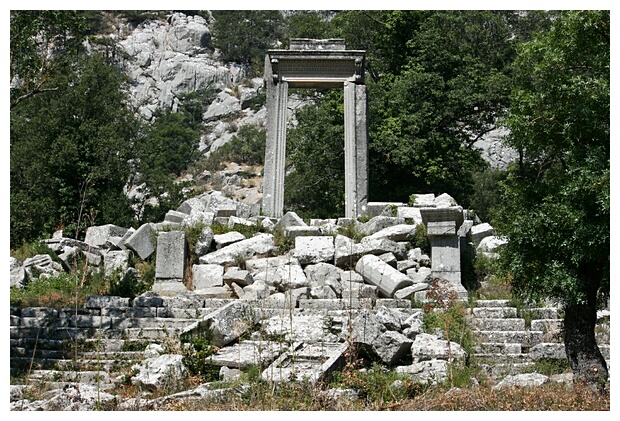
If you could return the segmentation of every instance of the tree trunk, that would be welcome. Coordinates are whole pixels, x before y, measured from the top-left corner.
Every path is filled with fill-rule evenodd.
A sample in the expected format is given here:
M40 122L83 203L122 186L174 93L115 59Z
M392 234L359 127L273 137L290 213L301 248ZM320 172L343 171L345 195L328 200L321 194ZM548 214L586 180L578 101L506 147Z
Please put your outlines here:
M587 304L573 304L565 306L564 331L564 339L566 354L573 372L574 382L587 384L594 390L601 392L605 390L605 386L608 379L608 371L606 362L599 349L595 339L596 309L596 298L588 300Z

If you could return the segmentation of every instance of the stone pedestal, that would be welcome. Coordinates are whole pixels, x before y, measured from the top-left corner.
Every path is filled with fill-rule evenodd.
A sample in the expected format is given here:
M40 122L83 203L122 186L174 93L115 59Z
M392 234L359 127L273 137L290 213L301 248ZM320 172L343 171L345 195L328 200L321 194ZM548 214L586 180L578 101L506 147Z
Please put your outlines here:
M459 230L464 221L463 210L461 206L455 206L444 208L423 208L420 210L423 222L427 228L427 235L429 239L431 247L431 276L438 277L448 280L461 298L467 298L468 295L466 290L461 283L461 255Z

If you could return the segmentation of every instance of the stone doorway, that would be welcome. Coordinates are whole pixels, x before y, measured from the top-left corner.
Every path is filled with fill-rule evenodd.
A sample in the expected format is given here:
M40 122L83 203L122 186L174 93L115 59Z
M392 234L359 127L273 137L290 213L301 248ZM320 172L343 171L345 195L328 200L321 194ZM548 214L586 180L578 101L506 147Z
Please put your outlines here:
M284 190L286 147L286 125L288 88L344 88L345 176L345 217L354 218L363 214L366 209L368 197L368 168L367 105L367 96L364 81L364 68L365 52L360 50L347 50L343 39L314 40L310 39L290 39L290 50L269 50L266 55L264 76L267 98L267 125L265 163L263 186L263 213L269 217L282 217L284 205Z

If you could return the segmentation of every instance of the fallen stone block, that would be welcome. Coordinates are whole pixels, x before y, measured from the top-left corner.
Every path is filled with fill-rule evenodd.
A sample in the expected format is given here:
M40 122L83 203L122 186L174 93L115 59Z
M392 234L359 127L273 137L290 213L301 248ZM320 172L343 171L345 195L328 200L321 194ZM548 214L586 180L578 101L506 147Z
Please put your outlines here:
M441 359L448 360L450 357L450 353L453 360L463 360L466 356L466 351L457 343L453 341L450 344L450 350L448 347L448 341L440 339L433 335L424 333L421 333L416 336L414 341L411 346L411 354L414 361L419 361L435 359Z
M372 351L389 367L393 366L404 358L409 352L413 341L402 334L394 331L387 331L383 333L372 342Z
M386 228L391 227L396 225L405 224L405 220L402 218L384 216L376 216L367 222L362 224L358 227L359 231L369 236L378 232Z
M245 340L237 344L219 349L217 353L207 357L207 363L215 365L243 369L253 366L265 367L273 362L287 346L282 343L270 341L251 341Z
M171 388L182 379L187 369L183 365L183 355L165 354L158 357L146 359L142 363L134 365L131 369L139 372L131 378L132 384L141 386L151 391L162 390L160 389Z
M321 230L319 227L307 226L293 226L286 228L285 232L285 236L290 239L294 240L299 237L310 236L321 236Z
M88 244L95 247L100 247L104 246L110 237L123 237L129 229L118 226L111 224L105 224L107 225L96 226L92 226L87 228L85 236L84 243Z
M200 257L198 261L202 264L219 264L224 265L233 263L239 259L248 259L256 255L264 255L270 253L275 249L274 236L271 234L260 234L248 239L240 241Z
M185 266L188 259L188 248L184 231L171 231L169 232L162 232L158 235L157 240L156 269L155 277L157 282L158 280L177 279L183 279L185 275Z
M133 251L143 260L147 259L156 249L157 239L157 234L152 225L147 223L141 226L125 241L124 245L128 248Z
M334 238L330 236L299 236L295 238L295 248L293 254L298 260L301 265L314 264L322 262L333 262L335 249L334 244Z
M229 285L236 284L242 287L253 284L254 280L252 275L249 271L245 270L237 269L230 269L225 272L223 276L223 281Z
M214 264L200 264L192 266L193 282L195 290L201 290L212 287L220 287L224 285L223 274L224 276L224 270L223 266Z
M292 318L289 312L285 312L281 315L275 315L262 321L262 326L264 334L271 336L278 336L289 342L318 343L329 343L338 342L338 336L330 332L326 325L326 317L322 315L310 314L292 314Z
M528 373L526 374L508 375L501 381L496 385L492 387L495 389L500 389L510 387L538 387L548 382L550 377L539 373Z
M477 248L480 243L482 239L494 235L494 229L490 224L486 223L481 223L483 224L473 225L470 230L470 233L474 248Z
M400 299L410 299L415 296L415 292L427 290L430 284L424 283L416 283L416 284L403 288L399 290L394 293L394 297Z
M313 384L320 380L326 380L334 371L339 370L344 367L345 361L344 354L348 347L347 343L323 343L319 344L307 344L296 350L284 353L279 357L266 369L262 373L262 378L267 381L279 382L295 380L296 381L302 381L306 380Z
M229 245L233 244L246 239L245 235L235 231L233 231L223 234L214 235L213 242L214 240L216 250L218 250Z
M417 383L434 385L442 383L448 379L448 362L444 360L433 359L425 361L415 362L410 365L396 367L395 371L400 374L407 376Z
M235 300L210 313L201 320L192 324L181 332L181 338L185 343L191 336L200 335L206 331L210 331L213 343L219 347L225 346L236 340L242 335L248 331L248 327L255 323L255 315L250 305L244 300Z
M295 226L308 226L295 212L290 211L283 215L275 225L275 228L278 228L285 232L287 228Z
M397 290L404 288L413 284L413 281L408 277L381 260L377 256L371 255L364 255L357 263L355 269L364 279L367 282L378 287L381 294L388 298L393 296Z

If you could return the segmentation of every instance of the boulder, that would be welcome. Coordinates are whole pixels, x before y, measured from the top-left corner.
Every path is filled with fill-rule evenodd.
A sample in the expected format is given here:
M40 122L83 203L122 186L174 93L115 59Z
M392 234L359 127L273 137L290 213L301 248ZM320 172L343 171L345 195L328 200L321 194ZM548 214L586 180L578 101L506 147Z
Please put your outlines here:
M289 211L280 218L279 221L275 224L275 228L280 228L284 232L288 228L296 226L308 226L295 212Z
M103 258L105 275L109 276L116 271L125 272L129 268L130 254L129 250L118 250L116 251L109 251L104 254Z
M494 229L490 224L486 223L471 226L470 232L471 238L475 248L477 248L481 241L485 238L494 235Z
M341 333L341 339L365 346L369 348L373 345L372 344L386 329L384 325L383 325L373 312L365 309L362 309L359 313L351 322L349 327L347 322L343 323L343 327Z
M481 240L476 250L479 252L494 252L500 246L508 243L508 240L502 237L494 236L487 236Z

